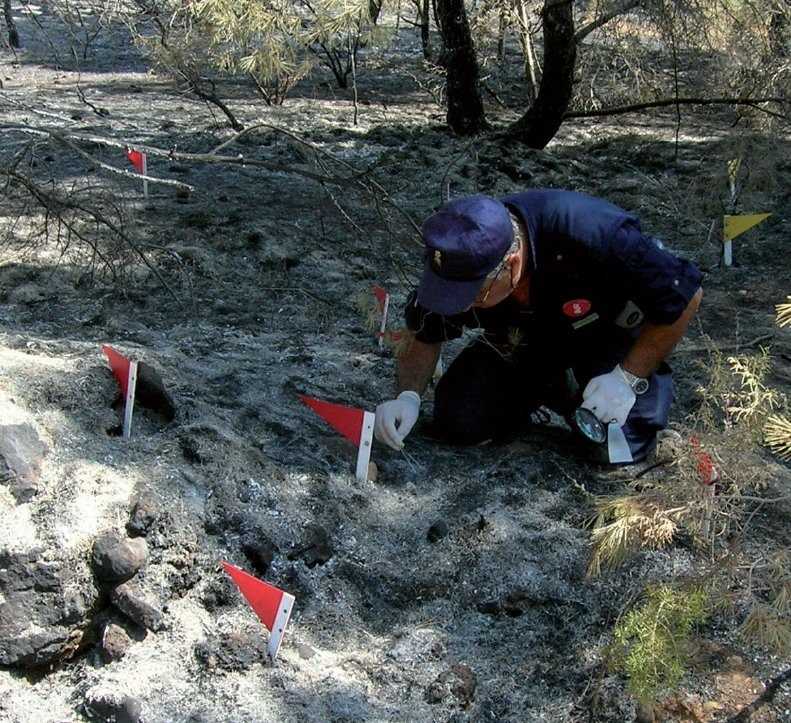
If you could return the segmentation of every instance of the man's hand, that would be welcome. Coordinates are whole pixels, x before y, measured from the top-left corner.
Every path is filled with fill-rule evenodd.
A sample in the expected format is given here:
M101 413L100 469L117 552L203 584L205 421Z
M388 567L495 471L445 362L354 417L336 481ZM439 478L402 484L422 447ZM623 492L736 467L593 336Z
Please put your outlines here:
M611 372L592 378L583 391L583 401L581 406L592 411L598 419L606 424L613 422L623 426L636 400L636 395L621 373L617 365Z
M400 451L404 445L403 441L409 433L418 419L420 407L420 396L414 391L407 390L400 393L397 398L382 403L376 407L374 432L377 440L389 446L396 451Z

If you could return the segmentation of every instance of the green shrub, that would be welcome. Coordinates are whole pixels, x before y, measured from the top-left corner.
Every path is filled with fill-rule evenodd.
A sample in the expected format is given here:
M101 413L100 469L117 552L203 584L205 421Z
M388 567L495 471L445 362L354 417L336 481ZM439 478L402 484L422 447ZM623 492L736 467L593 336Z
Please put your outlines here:
M641 702L654 701L660 692L673 689L677 686L685 670L690 651L691 634L695 626L704 622L709 614L709 595L704 589L678 590L665 585L648 588L644 603L638 608L632 610L616 625L611 650L613 667L629 676L628 689Z

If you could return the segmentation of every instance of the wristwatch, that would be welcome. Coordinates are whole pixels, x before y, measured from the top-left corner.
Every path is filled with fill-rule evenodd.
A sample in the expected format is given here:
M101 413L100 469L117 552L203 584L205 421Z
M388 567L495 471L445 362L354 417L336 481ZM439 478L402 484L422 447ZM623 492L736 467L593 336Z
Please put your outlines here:
M649 380L635 375L627 371L619 364L617 368L626 382L637 396L641 395L648 391L649 385Z

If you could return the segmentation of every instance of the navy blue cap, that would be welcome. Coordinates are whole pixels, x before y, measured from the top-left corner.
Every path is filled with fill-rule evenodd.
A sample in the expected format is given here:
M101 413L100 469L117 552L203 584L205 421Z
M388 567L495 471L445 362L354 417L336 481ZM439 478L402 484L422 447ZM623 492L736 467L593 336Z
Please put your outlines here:
M473 303L487 276L496 268L512 245L514 238L513 228L507 208L499 200L483 195L456 198L427 219L421 228L425 247L425 267L417 293L417 302L430 311L447 316L463 312Z

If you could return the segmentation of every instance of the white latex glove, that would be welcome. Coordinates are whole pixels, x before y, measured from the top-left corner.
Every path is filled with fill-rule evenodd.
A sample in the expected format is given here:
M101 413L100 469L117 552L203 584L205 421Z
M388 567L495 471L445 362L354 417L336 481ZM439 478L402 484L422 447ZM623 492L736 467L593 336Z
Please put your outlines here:
M621 372L619 364L610 372L592 378L583 391L583 401L581 406L592 411L598 419L606 424L613 423L623 426L636 400L636 395Z
M397 451L401 450L404 445L403 441L409 433L418 419L420 408L420 397L416 392L407 390L399 394L397 398L379 404L376 409L374 430L376 439Z

